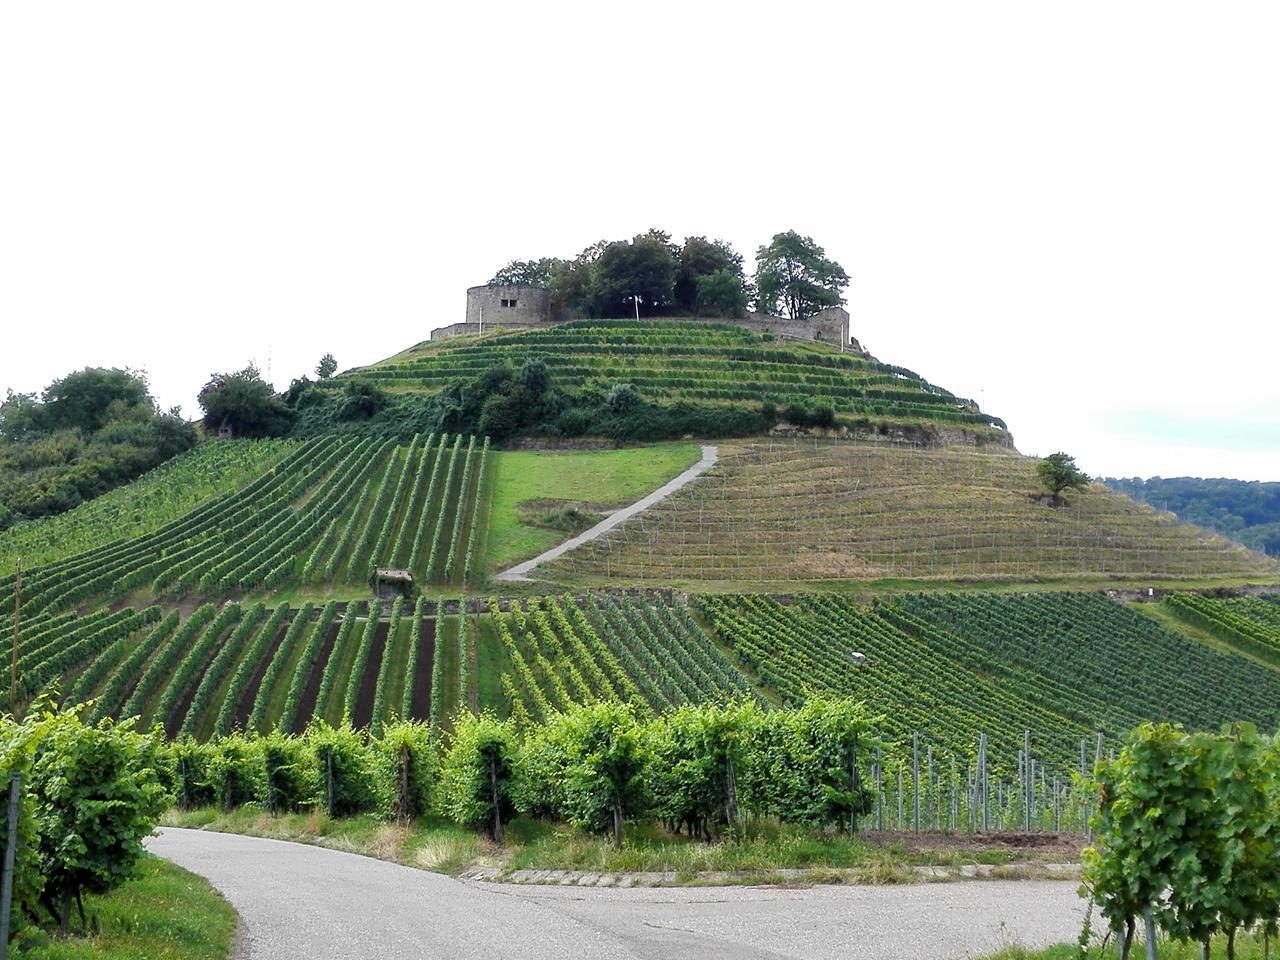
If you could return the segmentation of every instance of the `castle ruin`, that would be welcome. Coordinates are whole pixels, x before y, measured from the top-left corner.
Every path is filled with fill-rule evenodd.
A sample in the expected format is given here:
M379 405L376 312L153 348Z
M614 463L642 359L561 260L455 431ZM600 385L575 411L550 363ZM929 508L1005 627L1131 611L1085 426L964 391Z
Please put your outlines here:
M576 318L556 309L548 288L529 285L481 285L467 288L465 321L432 330L430 340L437 340L467 334L478 334L500 328L507 330L528 330L547 329ZM682 316L644 318L650 320L666 320L687 323L709 323L730 324L757 333L852 347L853 352L869 356L856 339L850 337L850 314L842 307L830 307L799 321L757 312L749 312L742 318L725 318Z

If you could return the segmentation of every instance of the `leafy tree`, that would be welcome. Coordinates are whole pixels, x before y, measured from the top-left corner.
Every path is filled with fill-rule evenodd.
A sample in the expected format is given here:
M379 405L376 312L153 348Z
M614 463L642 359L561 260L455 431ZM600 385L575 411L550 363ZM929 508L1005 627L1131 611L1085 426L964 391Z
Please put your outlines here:
M284 435L292 423L293 413L275 393L274 388L261 378L258 368L252 363L242 369L229 373L215 373L199 392L197 399L204 413L205 427L217 431L224 423L231 427L236 436L257 438Z
M746 310L748 298L742 278L726 268L698 277L696 283L695 309L698 314L722 317L741 317Z
M537 260L513 260L497 271L493 278L488 282L487 286L516 285L524 285L550 287L557 270L561 269L565 262L561 259L544 257Z
M677 308L685 312L704 311L709 305L700 303L699 281L725 271L737 279L737 289L743 289L745 281L743 270L743 258L727 242L719 240L710 241L700 236L687 237L679 252L676 278L674 286L674 297Z
M132 479L196 444L195 427L183 420L177 409L162 413L149 393L143 374L121 369L87 368L53 381L38 400L34 394L9 393L0 407L0 529L20 521L60 512Z
M1043 460L1037 467L1037 474L1045 488L1058 501L1064 491L1072 489L1085 489L1088 485L1091 479L1076 467L1075 458L1063 452L1056 452Z
M326 353L319 362L315 371L318 377L323 380L328 379L333 376L337 369L337 364L336 360L331 353Z
M118 416L129 408L141 408L151 415L157 412L143 373L124 369L84 368L53 382L44 392L44 416L47 430L77 429L91 434L102 428L108 420Z
M675 263L671 248L662 234L651 233L637 236L631 242L621 241L608 244L594 265L593 304L599 316L629 317L638 308L642 315L655 315L672 306L674 297Z
M826 257L825 251L812 240L793 231L775 234L768 245L760 247L757 253L755 283L757 302L760 309L771 314L781 313L792 319L804 319L828 307L840 306L844 301L842 292L851 280L842 266Z

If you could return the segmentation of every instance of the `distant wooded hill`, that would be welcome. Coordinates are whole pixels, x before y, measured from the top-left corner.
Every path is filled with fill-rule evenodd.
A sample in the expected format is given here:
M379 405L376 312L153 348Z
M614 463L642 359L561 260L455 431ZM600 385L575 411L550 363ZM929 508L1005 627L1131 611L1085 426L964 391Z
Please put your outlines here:
M1221 478L1195 478L1189 477L1144 479L1136 478L1100 478L1103 483L1140 501L1175 513L1181 520L1222 533L1246 545L1273 555L1280 555L1280 482L1245 481Z

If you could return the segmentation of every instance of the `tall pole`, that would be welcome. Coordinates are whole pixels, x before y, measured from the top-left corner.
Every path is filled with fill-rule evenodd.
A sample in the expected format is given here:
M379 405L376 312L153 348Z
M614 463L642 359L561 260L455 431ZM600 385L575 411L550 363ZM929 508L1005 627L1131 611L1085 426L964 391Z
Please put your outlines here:
M638 323L639 320L638 304L639 300L638 295L633 295L633 303L635 310L635 318Z
M10 712L16 719L17 713L17 669L18 651L21 620L21 606L22 574L21 559L19 556L16 567L15 602L14 622L11 657L11 675Z

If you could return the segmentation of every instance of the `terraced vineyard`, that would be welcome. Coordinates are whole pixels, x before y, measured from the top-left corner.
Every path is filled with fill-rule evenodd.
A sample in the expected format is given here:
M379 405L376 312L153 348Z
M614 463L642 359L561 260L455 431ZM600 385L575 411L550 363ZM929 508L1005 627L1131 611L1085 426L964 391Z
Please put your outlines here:
M794 402L811 407L816 401L829 404L841 418L938 422L1003 431L1003 422L979 412L973 401L961 399L905 369L838 352L835 346L772 339L730 325L679 321L588 321L568 323L549 330L514 333L468 342L431 344L355 373L387 389L435 392L453 380L474 378L497 363L544 359L559 386L575 390L590 381L631 383L647 398L665 402L774 404L781 409Z
M659 585L713 581L756 584L802 581L869 580L894 577L938 580L1068 578L1186 578L1276 576L1277 562L1096 485L1069 496L1065 508L1039 503L1035 460L1004 451L955 447L919 449L886 444L810 441L775 440L721 445L721 462L696 482L620 529L544 568L550 579L580 583L632 582Z
M698 625L685 607L654 596L624 595L620 598L605 595L593 596L581 604L571 596L531 598L524 607L513 601L508 611L492 613L492 625L504 651L507 665L500 678L504 707L521 725L539 721L570 705L610 699L636 703L646 711L661 711L684 703L719 700L738 695L752 695L752 688ZM497 601L490 601L490 611L498 611Z
M58 610L99 598L125 597L172 598L194 593L205 598L271 590L287 583L366 585L375 566L395 566L410 569L421 583L460 586L483 570L483 556L477 555L479 488L489 442L458 436L430 436L402 445L373 438L320 438L290 448L290 452L240 491L218 495L142 535L105 544L32 569L23 578L23 604L30 613ZM12 607L17 579L12 575L0 580L0 608Z

